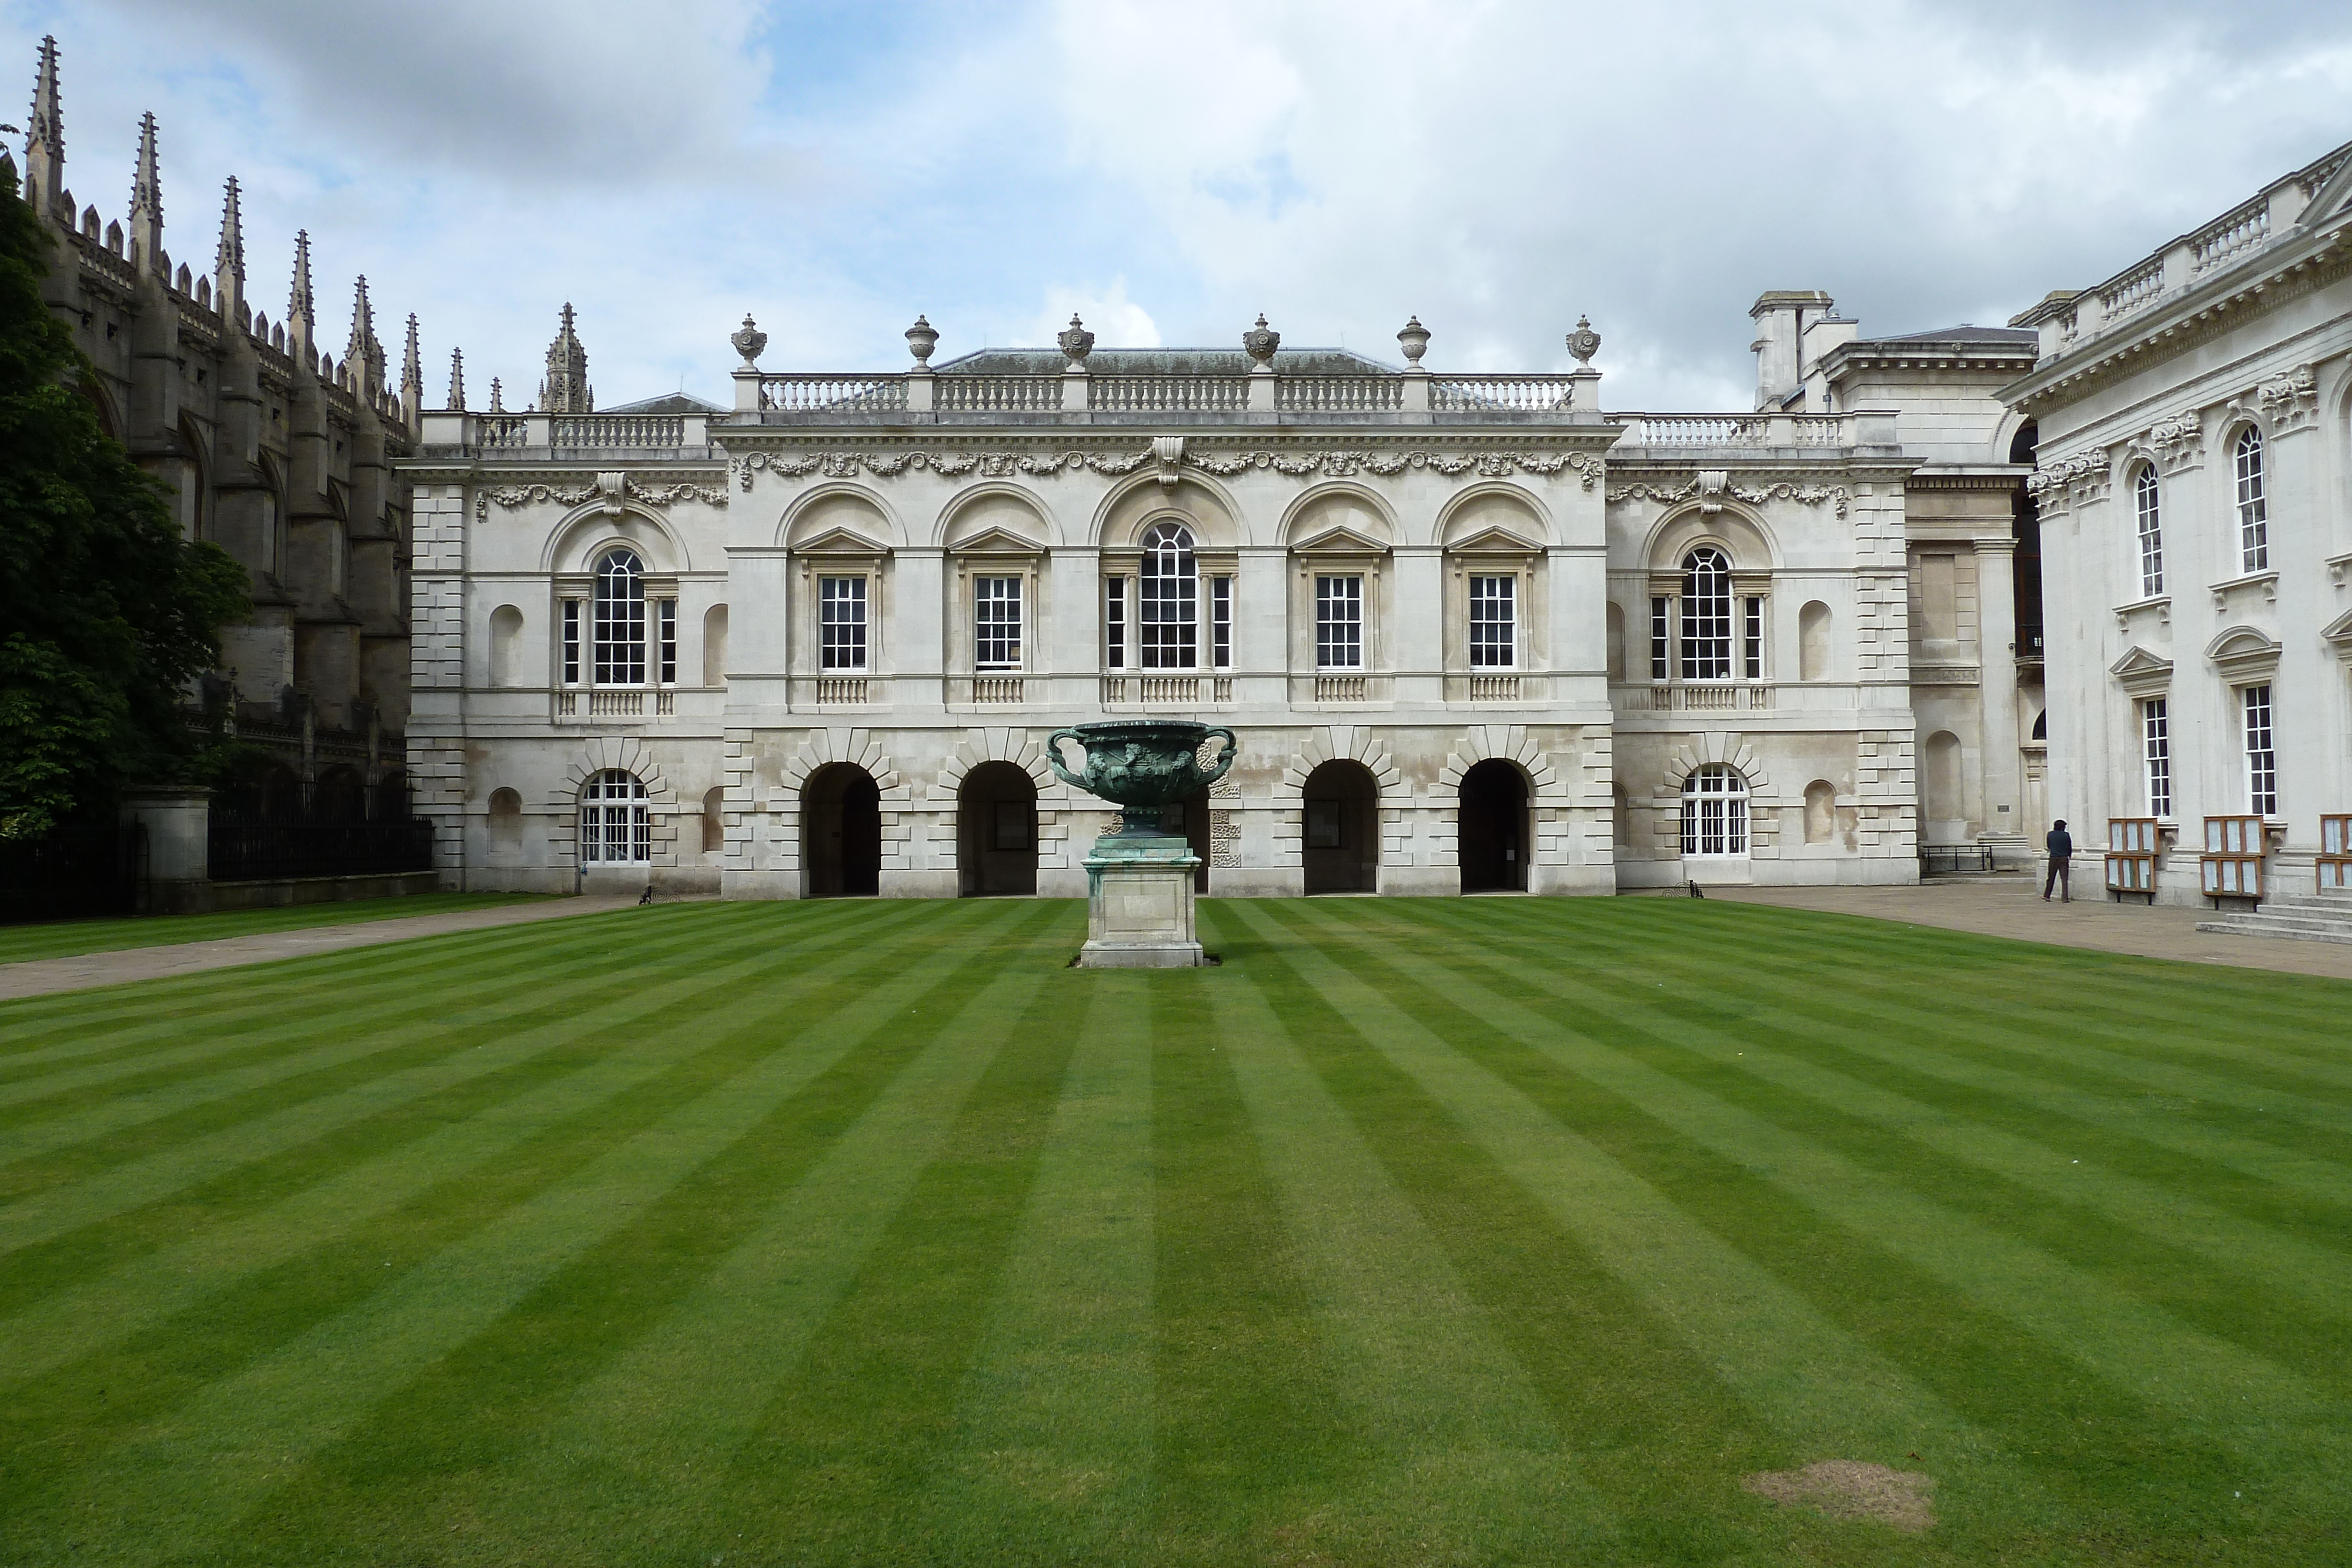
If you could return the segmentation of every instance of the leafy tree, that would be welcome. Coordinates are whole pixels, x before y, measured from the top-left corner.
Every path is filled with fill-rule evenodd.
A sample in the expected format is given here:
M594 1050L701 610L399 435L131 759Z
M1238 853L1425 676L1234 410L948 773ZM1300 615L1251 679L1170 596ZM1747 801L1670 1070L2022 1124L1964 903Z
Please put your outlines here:
M95 372L39 294L52 242L21 196L14 170L0 169L0 840L41 836L72 815L109 801L121 783L184 778L196 748L181 710L189 682L218 661L217 628L247 612L245 570L215 545L184 540L166 505L167 491L103 433L94 410L72 382Z

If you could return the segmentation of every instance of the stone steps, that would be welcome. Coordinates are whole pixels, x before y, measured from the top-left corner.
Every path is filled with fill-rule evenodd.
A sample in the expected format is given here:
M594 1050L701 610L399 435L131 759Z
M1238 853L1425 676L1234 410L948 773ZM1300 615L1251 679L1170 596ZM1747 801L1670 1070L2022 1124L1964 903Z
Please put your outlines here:
M2352 894L2315 893L2266 897L2256 911L2234 914L2198 924L2196 930L2205 933L2240 935L2352 945Z

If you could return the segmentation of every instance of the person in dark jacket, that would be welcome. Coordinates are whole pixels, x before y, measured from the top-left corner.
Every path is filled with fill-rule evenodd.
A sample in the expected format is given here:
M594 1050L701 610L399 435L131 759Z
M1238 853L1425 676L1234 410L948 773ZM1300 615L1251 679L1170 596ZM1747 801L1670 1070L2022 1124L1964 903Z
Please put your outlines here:
M2048 901L2053 885L2061 891L2061 902L2071 902L2071 859L2074 848L2064 820L2057 820L2045 840L2049 868L2042 895L2044 902Z

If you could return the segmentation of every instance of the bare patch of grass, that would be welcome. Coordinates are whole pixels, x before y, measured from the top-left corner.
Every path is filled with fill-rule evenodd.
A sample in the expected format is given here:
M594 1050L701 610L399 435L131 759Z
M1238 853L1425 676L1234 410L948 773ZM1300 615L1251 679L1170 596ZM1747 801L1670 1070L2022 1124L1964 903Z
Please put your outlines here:
M1833 1519L1874 1521L1909 1533L1924 1532L1935 1523L1930 1497L1936 1480L1922 1473L1899 1471L1875 1463L1841 1459L1818 1461L1797 1470L1753 1473L1742 1479L1743 1490L1787 1506L1810 1508Z

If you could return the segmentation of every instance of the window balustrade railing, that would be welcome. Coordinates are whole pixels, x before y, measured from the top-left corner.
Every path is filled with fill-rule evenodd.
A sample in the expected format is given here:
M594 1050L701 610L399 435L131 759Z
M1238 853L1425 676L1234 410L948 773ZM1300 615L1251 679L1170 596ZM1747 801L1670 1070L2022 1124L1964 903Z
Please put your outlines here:
M1430 384L1430 405L1433 411L1451 413L1506 412L1512 413L1549 412L1567 409L1574 383L1569 377L1535 374L1500 374L1476 377L1433 376Z
M1792 420L1796 444L1801 446L1841 446L1848 443L1848 422L1843 416L1832 414L1795 415Z
M1095 376L1088 381L1089 407L1095 411L1118 413L1212 413L1242 411L1247 408L1249 378L1245 376Z
M2267 194L2244 204L2192 235L2190 242L2194 257L2194 273L2198 276L2227 264L2267 242L2270 233L2270 204Z
M2149 258L2099 291L2099 298L2105 323L2113 323L2154 303L2164 292L2164 270L2162 255Z
M847 677L832 676L819 678L814 682L815 700L821 706L856 706L869 702L869 681L862 676Z
M1703 711L1769 710L1774 706L1774 688L1768 683L1726 683L1722 684L1682 684L1655 685L1651 688L1653 708L1662 711Z
M760 378L760 409L768 412L839 414L904 411L908 405L907 378L898 374L859 376L829 374L762 374Z
M1276 408L1286 412L1363 413L1397 412L1402 408L1404 383L1401 378L1380 376L1280 377L1276 387Z
M554 416L551 422L551 444L561 447L675 447L683 444L686 422L680 417L624 415Z
M1318 674L1314 681L1314 700L1319 703L1360 702L1366 700L1368 688L1367 678L1361 674L1349 675Z
M521 416L490 415L471 415L472 437L471 445L478 448L518 448L529 445L529 429L527 420Z
M976 675L971 681L971 700L978 705L1016 705L1024 702L1024 676L1000 675Z
M556 689L551 695L551 710L557 719L624 719L675 716L676 693L672 690L653 688L582 687Z
M1469 684L1471 701L1477 702L1518 701L1521 695L1521 678L1516 674L1485 674L1471 676Z
M1059 375L951 376L937 377L934 393L934 408L944 413L1013 413L1058 412L1063 404L1062 379Z

